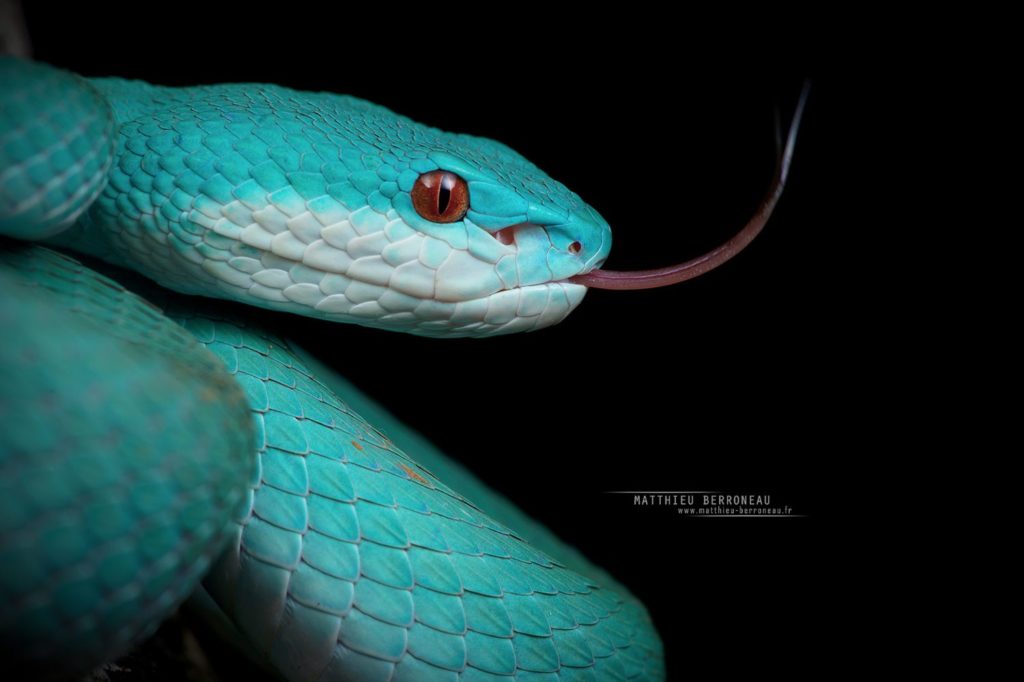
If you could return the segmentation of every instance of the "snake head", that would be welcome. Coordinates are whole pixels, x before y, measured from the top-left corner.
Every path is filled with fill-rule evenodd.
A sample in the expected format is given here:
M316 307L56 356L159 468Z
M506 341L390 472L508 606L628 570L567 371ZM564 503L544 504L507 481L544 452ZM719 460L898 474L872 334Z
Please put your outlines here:
M185 191L196 193L181 219L187 227L168 227L168 238L195 241L195 233L205 229L201 245L170 249L172 259L184 252L180 272L164 266L152 276L168 287L316 317L430 336L482 336L534 330L559 322L582 300L587 288L569 280L600 265L610 252L611 234L607 222L575 194L507 146L489 139L448 133L419 124L376 105L344 96L295 92L266 85L256 94L242 86L221 86L213 93L194 88L184 105L154 113L158 121L122 125L125 155L138 149L149 155L157 144L146 138L151 131L180 130L165 146L171 149L192 134L199 158L178 164L213 177ZM112 181L113 192L134 182L134 177ZM125 199L112 195L104 198L117 211ZM187 261L200 262L204 279L199 279ZM142 162L129 159L118 166L135 170ZM145 256L122 260L145 263Z
M608 223L577 195L510 148L494 140L442 132L356 98L323 93L302 93L274 86L235 85L169 89L114 80L93 83L107 96L118 119L118 155L105 190L68 244L135 269L170 288L316 317L432 336L482 336L536 330L559 322L580 303L588 288L645 288L683 281L720 265L750 242L765 224L784 185L806 90L779 155L775 181L756 216L728 243L697 259L658 270L631 273L602 270L612 242Z
M402 294L423 300L418 310L437 314L434 320L414 320L417 311L407 318L416 333L432 335L490 335L534 330L558 323L580 303L587 288L568 280L601 265L612 246L610 226L591 206L510 148L492 140L466 135L442 135L445 149L428 149L412 171L398 178L400 192L391 201L401 224L389 228L405 238L384 248L381 257L398 265L387 285ZM384 306L393 296L381 300Z

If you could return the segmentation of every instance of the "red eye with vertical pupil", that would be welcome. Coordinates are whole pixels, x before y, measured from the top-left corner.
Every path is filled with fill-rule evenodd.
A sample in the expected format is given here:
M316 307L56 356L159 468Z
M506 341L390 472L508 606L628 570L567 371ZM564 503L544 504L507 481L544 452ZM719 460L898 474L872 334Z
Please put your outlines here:
M411 196L414 207L419 215L429 221L439 223L449 223L458 221L463 219L468 209L469 195L466 181L453 173L445 171L432 171L419 176L412 189Z

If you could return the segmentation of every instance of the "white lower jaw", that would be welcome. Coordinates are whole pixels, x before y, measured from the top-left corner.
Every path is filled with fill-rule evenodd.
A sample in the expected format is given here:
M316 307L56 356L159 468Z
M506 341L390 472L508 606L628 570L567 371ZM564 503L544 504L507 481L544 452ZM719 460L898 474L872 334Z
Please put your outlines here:
M422 301L413 310L387 311L381 306L355 306L350 313L334 313L322 316L332 321L353 322L364 326L395 330L429 337L480 337L532 331L556 324L566 317L582 300L588 288L567 282L555 282L505 290L489 296L456 303L433 301ZM379 313L371 316L371 309Z
M222 263L203 263L208 273L214 275L226 296L264 307L326 319L429 336L485 336L537 330L560 322L581 302L587 287L564 281L519 286L519 273L515 263L517 245L497 245L492 252L485 249L476 255L447 246L432 237L397 229L389 235L387 230L354 237L348 221L328 228L300 254L278 253L271 249L249 258ZM229 272L239 265L250 272ZM502 267L506 259L512 259L510 267Z
M142 272L164 286L184 293L214 296L274 310L430 336L484 336L536 330L561 322L581 301L587 288L565 281L519 286L518 244L502 244L485 234L474 243L475 253L451 247L438 239L412 231L392 211L385 219L364 208L328 226L302 230L308 221L267 221L281 211L270 205L248 215L263 220L243 225L231 222L235 215L224 207L225 218L207 217L207 231L198 245L176 241L178 235L148 231L135 240L120 232L82 235L108 247L100 256ZM383 224L370 226L358 216L371 215Z
M380 286L357 282L348 285L344 294L325 294L315 285L294 284L283 289L268 287L250 287L247 291L224 283L220 284L224 297L242 301L250 305L338 322L344 322L432 337L482 337L538 330L559 323L581 302L588 288L565 280L503 290L487 296L456 302L420 299Z
M452 305L453 311L449 317L436 317L432 319L405 318L412 324L405 331L426 336L470 336L477 337L533 331L554 325L563 320L582 300L587 291L587 287L567 282L553 282L505 290L484 298L453 304L442 304L445 308ZM397 320L388 317L380 319L384 324L372 326L388 326ZM441 309L435 308L436 313L441 313Z

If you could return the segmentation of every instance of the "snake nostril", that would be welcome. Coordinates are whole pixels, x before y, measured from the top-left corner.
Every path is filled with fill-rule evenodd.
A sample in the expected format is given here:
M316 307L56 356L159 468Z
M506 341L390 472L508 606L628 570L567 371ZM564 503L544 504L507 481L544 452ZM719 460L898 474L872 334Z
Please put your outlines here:
M573 241L568 247L568 252L574 255L578 255L582 249L582 244L578 241Z

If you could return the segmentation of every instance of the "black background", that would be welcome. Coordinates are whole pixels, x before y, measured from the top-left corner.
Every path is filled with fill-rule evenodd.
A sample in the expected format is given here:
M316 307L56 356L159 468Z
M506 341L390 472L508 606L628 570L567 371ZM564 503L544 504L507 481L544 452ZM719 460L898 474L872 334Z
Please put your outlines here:
M781 672L804 666L801 652L822 627L823 612L840 586L822 583L833 490L823 467L848 453L854 437L845 423L848 368L857 360L845 342L850 311L842 232L836 229L845 190L835 159L848 151L850 83L810 59L781 61L769 46L752 46L728 32L692 46L702 27L679 29L669 17L612 15L584 25L465 16L468 26L451 22L452 7L421 8L406 16L394 6L361 16L346 9L319 15L301 6L252 9L245 22L206 9L190 16L159 8L117 13L93 6L79 15L32 3L26 10L36 58L88 75L116 75L170 85L255 81L358 95L435 127L491 137L509 144L590 202L612 225L615 240L608 266L617 269L653 267L690 258L724 241L747 220L767 186L773 167L773 111L777 104L787 121L805 75L815 79L788 188L765 232L739 257L706 277L678 287L647 292L592 292L564 323L539 333L482 340L432 340L295 318L279 319L294 337L621 580L647 604L664 639L672 678L706 667L723 673L741 661ZM685 519L670 508L639 509L610 490L698 490L768 494L804 519Z

